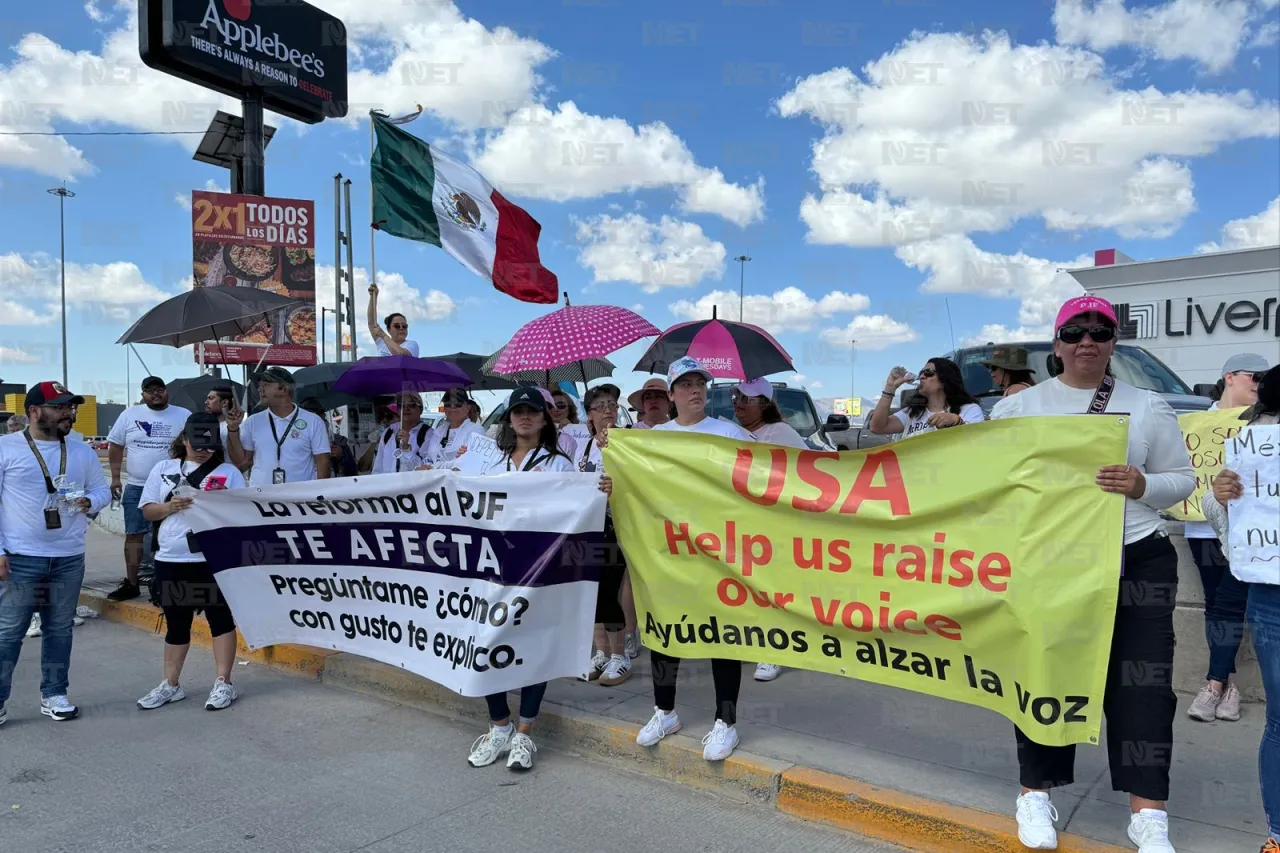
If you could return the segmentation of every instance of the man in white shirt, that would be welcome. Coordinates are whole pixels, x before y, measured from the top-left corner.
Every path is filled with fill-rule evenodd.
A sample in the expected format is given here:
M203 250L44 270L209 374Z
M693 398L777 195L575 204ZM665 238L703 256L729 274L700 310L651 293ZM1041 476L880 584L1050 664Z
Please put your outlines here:
M186 408L170 405L165 381L158 376L148 376L141 383L143 403L130 406L119 417L107 436L112 498L121 501L125 523L124 557L126 577L107 597L114 601L132 600L140 595L138 579L140 567L148 555L144 553L144 542L152 527L143 517L139 506L142 490L152 469L160 462L169 458L173 441L182 434L182 429L191 412ZM127 458L127 483L122 484L121 465Z
M259 374L260 398L268 407L244 420L242 411L228 413L228 455L232 463L242 469L250 466L249 485L255 487L328 478L330 469L330 443L324 419L297 407L293 398L295 385L294 376L282 367L270 366Z
M85 444L66 441L83 397L69 393L59 382L41 382L27 393L25 403L30 429L0 437L0 724L5 723L13 673L32 615L38 612L42 621L41 664L41 713L56 721L75 719L79 709L67 699L73 621L83 579L87 513L101 511L112 499L96 453Z

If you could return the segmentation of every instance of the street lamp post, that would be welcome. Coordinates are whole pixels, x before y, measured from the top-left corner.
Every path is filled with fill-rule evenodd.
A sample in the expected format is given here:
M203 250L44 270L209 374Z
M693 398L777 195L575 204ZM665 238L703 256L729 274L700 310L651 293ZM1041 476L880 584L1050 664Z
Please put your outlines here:
M744 279L745 263L753 259L745 254L734 258L740 265L740 314L739 321L743 322L744 304Z
M46 191L51 194L59 197L60 241L61 309L62 365L62 383L65 388L68 384L68 355L67 332L65 262L65 200L75 196L75 192L69 191L64 185Z
M851 406L853 400L858 399L856 388L856 339L851 339Z
M326 353L325 332L327 324L327 313L333 313L337 316L338 311L325 307L321 308L322 313L320 335L320 363L326 363L327 357ZM337 330L338 348L340 352L341 331L339 322Z

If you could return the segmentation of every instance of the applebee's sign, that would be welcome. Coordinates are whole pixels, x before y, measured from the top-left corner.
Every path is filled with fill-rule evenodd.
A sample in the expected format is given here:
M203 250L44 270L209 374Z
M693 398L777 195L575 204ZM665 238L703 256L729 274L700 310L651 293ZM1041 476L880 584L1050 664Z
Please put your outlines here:
M139 54L146 65L235 98L260 91L266 109L310 124L327 118L347 115L347 76L346 29L339 19L301 0L139 0Z

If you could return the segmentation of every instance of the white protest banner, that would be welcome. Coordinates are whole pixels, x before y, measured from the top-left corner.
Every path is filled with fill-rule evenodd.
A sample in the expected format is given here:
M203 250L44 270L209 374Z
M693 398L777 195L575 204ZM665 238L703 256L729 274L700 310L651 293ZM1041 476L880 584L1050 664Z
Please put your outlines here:
M1274 584L1280 584L1280 425L1248 426L1228 441L1225 467L1241 476L1244 495L1228 504L1229 530L1229 558L1233 575L1244 582Z
M200 547L250 648L291 643L354 653L407 669L467 696L481 696L585 672L590 657L599 561L606 507L596 475L573 473L516 473L474 478L443 471L422 471L201 493L187 513Z

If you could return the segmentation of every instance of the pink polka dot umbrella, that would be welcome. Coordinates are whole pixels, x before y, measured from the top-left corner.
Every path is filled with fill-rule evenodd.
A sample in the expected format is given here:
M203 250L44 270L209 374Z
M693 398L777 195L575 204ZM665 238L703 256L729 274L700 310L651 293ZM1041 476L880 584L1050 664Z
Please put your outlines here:
M503 348L500 356L489 370L494 374L508 376L524 371L550 369L590 359L599 359L642 338L658 335L660 330L635 312L618 306L600 305L574 306L567 304L563 308L532 321L518 330Z

